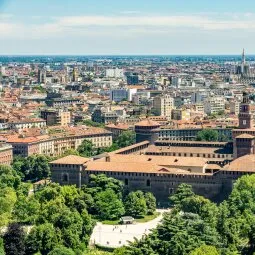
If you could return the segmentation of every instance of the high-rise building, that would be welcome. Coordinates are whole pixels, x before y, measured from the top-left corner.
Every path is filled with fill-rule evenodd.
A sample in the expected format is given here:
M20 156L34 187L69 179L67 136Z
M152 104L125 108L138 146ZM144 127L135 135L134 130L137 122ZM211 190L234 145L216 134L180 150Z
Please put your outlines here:
M79 77L78 68L76 67L74 67L72 75L72 80L73 82L77 82Z
M38 69L38 82L39 84L44 83L46 83L46 70L44 69Z
M127 74L126 76L127 80L127 84L130 85L135 85L139 84L139 77L137 73L133 73L131 74Z
M153 103L153 111L156 115L160 116L164 116L169 118L170 120L171 118L172 109L174 109L174 98L169 95L165 94L167 95L159 96L155 97Z

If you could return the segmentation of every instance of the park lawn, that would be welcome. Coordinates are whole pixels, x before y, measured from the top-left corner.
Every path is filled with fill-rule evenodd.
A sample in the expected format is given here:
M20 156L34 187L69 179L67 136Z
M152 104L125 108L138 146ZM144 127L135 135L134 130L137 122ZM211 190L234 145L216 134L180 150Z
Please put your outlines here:
M137 219L135 219L136 222L141 223L145 223L154 219L158 217L160 214L161 213L157 212L152 215L147 215L143 218Z
M141 218L138 219L137 217L135 220L135 222L140 223L145 223L154 219L158 217L161 214L158 212L156 212L152 215L146 215L145 217ZM101 222L104 224L109 225L121 225L119 221L120 220L106 220Z
M105 220L101 222L104 224L107 225L120 225L120 221L118 220Z

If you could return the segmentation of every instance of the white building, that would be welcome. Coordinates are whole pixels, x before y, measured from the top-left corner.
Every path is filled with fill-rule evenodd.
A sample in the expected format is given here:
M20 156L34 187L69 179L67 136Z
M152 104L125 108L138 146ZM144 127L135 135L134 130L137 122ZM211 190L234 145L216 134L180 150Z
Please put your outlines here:
M171 85L177 87L179 87L181 85L182 81L183 80L179 77L172 77L171 80Z
M208 95L208 93L204 91L197 91L199 92L194 92L191 96L191 103L195 103L194 104L203 102L207 97Z
M204 109L205 113L210 115L211 114L216 114L222 111L225 111L225 101L223 97L208 97L204 102Z
M123 69L120 69L116 68L114 69L106 69L106 77L109 78L122 78L124 77L124 73Z
M118 88L116 89L112 89L110 92L110 97L111 101L119 102L123 100L129 101L133 101L132 100L133 95L137 92L137 89L135 88L130 89L122 88Z

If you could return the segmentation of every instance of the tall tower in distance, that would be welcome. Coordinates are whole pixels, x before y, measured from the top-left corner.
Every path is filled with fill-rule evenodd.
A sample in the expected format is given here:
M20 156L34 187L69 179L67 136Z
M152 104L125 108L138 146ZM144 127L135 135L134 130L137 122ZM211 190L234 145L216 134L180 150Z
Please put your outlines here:
M76 67L73 68L72 78L72 82L77 82L78 80L79 75L78 70L78 68Z
M243 48L242 56L241 69L241 73L242 75L245 71L245 66L246 62L245 55L245 49Z

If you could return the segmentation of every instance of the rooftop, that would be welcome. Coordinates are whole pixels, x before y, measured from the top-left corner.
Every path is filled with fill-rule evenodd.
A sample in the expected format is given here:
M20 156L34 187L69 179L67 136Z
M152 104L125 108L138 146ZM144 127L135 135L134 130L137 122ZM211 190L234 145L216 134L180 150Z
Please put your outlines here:
M227 164L224 168L224 170L234 171L247 172L255 172L255 155L245 155L245 156L238 158L233 161L228 165Z
M82 165L89 161L91 159L75 155L68 155L68 156L55 160L49 163L54 164L67 164L78 165Z
M144 119L146 120L143 120L135 124L135 126L153 126L158 127L161 125L157 122L149 119Z

